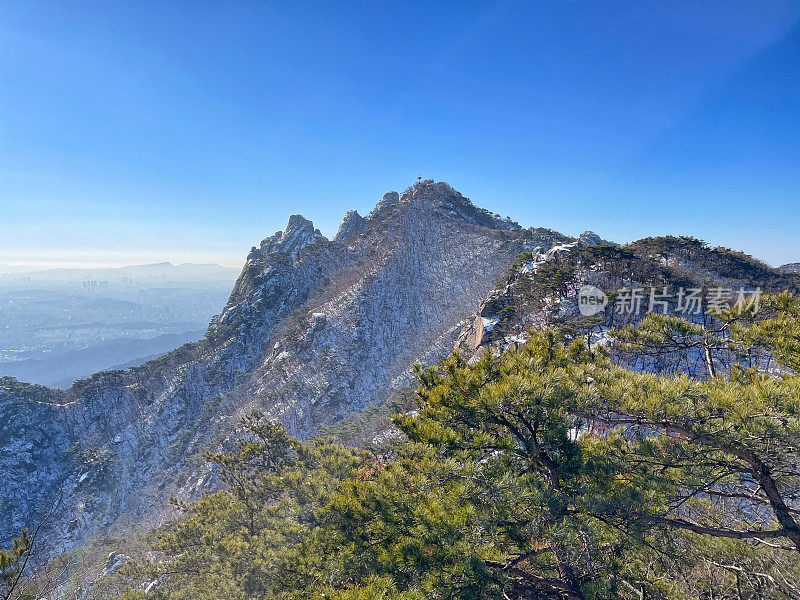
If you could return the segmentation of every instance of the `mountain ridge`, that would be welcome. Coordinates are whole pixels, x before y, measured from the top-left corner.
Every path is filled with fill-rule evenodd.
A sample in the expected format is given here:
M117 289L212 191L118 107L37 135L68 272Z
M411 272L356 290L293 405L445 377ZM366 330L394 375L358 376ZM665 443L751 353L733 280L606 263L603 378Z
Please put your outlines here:
M200 458L205 451L222 449L234 439L240 417L253 410L282 421L292 435L304 437L387 401L397 390L411 384L411 365L434 362L458 345L476 353L489 342L509 342L528 326L535 326L549 304L520 304L516 286L530 263L547 264L557 278L585 271L620 282L633 273L666 273L673 278L695 273L751 273L754 281L769 278L775 286L796 280L735 253L710 253L687 238L649 238L627 246L612 245L590 231L576 239L545 228L522 229L519 224L479 208L447 184L425 180L402 193L388 192L366 218L348 211L336 236L330 241L307 218L294 214L284 230L269 236L251 250L223 310L213 319L204 338L132 369L97 373L62 391L0 378L0 471L7 474L7 488L0 509L4 524L0 536L7 539L48 512L49 501L58 501L60 508L44 532L53 553L75 547L98 535L120 535L131 528L148 529L178 515L164 500L172 496L189 501L219 486L218 473ZM548 280L541 299L557 288ZM495 323L487 337L484 318Z
M170 494L188 500L217 485L216 475L205 467L191 467L203 451L230 438L241 415L254 408L283 421L295 435L308 436L320 427L381 401L393 388L410 382L410 366L417 361L430 361L450 351L464 320L521 250L548 240L476 207L447 184L424 181L400 194L386 194L359 229L338 240L327 240L304 216L291 216L285 230L268 237L250 253L226 305L200 342L188 344L155 360L127 370L98 373L63 391L31 386L9 379L0 380L0 470L8 474L8 487L0 509L6 525L0 534L7 538L45 513L48 499L58 498L62 508L48 526L47 537L53 550L71 548L96 534L156 525L174 514L164 501Z

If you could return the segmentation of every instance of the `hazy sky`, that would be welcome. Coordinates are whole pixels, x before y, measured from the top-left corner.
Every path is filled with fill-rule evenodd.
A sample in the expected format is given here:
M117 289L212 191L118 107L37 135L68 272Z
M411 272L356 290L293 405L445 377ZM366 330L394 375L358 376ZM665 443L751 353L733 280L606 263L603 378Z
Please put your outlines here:
M477 204L531 226L548 226L573 235L589 228L620 243L650 234L688 234L746 251L775 264L800 259L800 2L613 2L317 2L5 2L0 3L0 263L125 264L160 261L241 264L249 247L284 226L290 213L303 213L330 237L348 208L367 213L387 189L404 189L419 176L448 181Z

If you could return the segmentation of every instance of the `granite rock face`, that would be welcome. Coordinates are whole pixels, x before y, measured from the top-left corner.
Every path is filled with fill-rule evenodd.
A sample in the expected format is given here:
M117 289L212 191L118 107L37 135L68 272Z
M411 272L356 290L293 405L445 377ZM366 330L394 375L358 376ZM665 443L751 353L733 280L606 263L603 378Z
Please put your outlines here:
M296 258L299 253L309 246L319 242L328 241L313 225L313 222L298 214L290 216L286 229L282 232L278 232L262 241L259 248L251 250L251 254L255 252L265 255L275 252L283 252L292 258Z
M0 541L9 540L18 530L47 516L43 532L53 552L64 551L100 534L118 535L131 527L149 528L170 519L169 496L192 499L218 485L217 476L200 457L204 450L223 446L234 436L240 417L254 408L285 423L292 435L309 436L319 428L385 399L392 389L412 384L410 369L415 361L429 362L450 351L465 323L520 252L538 246L546 253L550 243L513 222L476 207L447 184L428 181L418 183L401 194L387 193L367 219L349 212L335 240L329 242L304 216L292 215L285 230L269 237L251 251L228 302L203 339L134 369L96 374L66 390L53 390L0 379L0 469L4 483L0 492Z
M337 242L345 242L363 230L367 223L367 219L360 216L358 212L354 210L349 210L345 215L341 223L337 233L334 239Z
M375 212L377 213L382 211L398 203L400 196L398 192L394 191L389 191L384 194L380 202L376 205Z
M612 242L605 240L598 235L594 232L590 231L585 231L579 236L577 241L581 243L584 246L592 246L600 244L606 244L617 245Z

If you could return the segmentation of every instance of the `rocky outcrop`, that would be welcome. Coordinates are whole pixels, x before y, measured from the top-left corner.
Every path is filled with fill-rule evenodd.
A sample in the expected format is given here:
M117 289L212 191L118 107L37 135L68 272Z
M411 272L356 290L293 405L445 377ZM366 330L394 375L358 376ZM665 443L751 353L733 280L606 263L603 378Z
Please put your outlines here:
M345 215L340 225L336 235L333 241L340 242L345 242L363 230L367 223L367 219L360 216L358 212L354 210L349 210Z
M276 252L284 253L293 259L297 258L298 254L308 247L319 242L324 242L328 240L313 226L313 222L298 214L290 216L286 229L283 232L279 231L262 241L259 248L252 248L249 258L253 258L258 255L263 256Z
M394 191L388 191L383 195L382 199L378 203L373 211L373 215L379 214L385 211L398 203L400 196L398 192Z
M788 273L800 273L800 262L793 263L789 263L782 265L777 268L781 271Z
M603 239L599 235L594 232L590 231L585 231L579 236L577 241L581 243L584 246L592 246L600 244L618 245L613 242L608 241Z
M440 214L461 219L467 222L486 228L513 231L521 229L520 225L507 217L504 219L499 215L482 208L477 207L468 199L452 188L445 182L434 183L433 180L428 180L410 188L401 196L397 204L423 204L432 208Z
M104 570L103 575L106 575L114 573L120 569L126 562L130 560L130 557L122 553L112 552L108 554L107 559L104 565Z

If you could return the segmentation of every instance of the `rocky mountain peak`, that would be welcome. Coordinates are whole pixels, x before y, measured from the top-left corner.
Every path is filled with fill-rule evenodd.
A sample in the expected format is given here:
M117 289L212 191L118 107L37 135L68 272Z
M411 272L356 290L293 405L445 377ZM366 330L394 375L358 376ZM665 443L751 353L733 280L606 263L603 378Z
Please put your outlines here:
M469 200L445 182L436 182L431 179L418 182L409 188L401 195L393 191L386 193L371 214L371 218L379 218L403 209L426 210L432 210L439 214L460 219L476 225L492 229L509 230L517 230L522 228L508 217L504 218L485 209L477 207Z
M395 205L399 202L400 196L398 192L394 191L388 191L383 195L382 199L376 206L375 211L378 212L384 209Z
M286 230L288 231L292 230L305 229L309 228L313 230L313 222L299 214L295 214L290 216L288 222Z
M345 215L334 238L334 241L339 242L345 242L361 231L365 226L368 220L364 218L355 210L349 210Z
M585 231L578 237L578 241L581 245L586 246L592 246L600 244L606 244L610 243L599 236L599 235L592 231Z
M305 218L301 215L297 214L290 216L287 226L283 232L279 231L262 241L259 248L253 248L247 260L275 252L282 252L289 255L293 260L305 248L315 243L327 240L318 229L315 229L312 221Z

